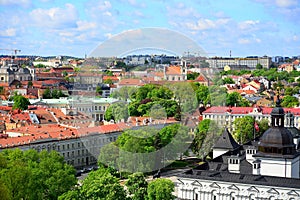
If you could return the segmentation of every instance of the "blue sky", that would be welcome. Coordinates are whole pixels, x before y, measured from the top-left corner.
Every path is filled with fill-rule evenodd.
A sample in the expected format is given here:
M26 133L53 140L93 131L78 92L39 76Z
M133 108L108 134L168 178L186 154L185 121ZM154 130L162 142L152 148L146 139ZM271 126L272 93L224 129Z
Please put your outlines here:
M63 0L0 0L0 49L22 49L20 54L47 55L68 55L81 57L92 52L96 47L113 36L128 30L151 27L169 29L183 34L193 40L211 56L229 56L230 49L233 56L267 55L272 56L278 55L289 56L300 55L300 1L296 0L187 0L183 1L171 0L104 0L69 1ZM0 50L0 54L11 54L7 51Z

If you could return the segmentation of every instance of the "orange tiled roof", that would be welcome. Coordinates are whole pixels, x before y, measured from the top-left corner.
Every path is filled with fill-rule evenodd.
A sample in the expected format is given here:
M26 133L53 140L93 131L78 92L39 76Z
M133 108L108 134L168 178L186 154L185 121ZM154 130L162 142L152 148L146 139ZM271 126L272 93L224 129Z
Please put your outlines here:
M103 76L103 81L110 79L113 81L117 82L118 81L119 81L118 77L114 76Z
M195 81L200 82L207 82L207 79L204 75L200 74L195 80Z
M170 66L166 68L166 74L171 74L172 75L176 74L180 75L181 73L181 67L179 66Z
M139 79L121 79L118 84L119 85L125 86L128 85L134 86L141 85L141 80Z

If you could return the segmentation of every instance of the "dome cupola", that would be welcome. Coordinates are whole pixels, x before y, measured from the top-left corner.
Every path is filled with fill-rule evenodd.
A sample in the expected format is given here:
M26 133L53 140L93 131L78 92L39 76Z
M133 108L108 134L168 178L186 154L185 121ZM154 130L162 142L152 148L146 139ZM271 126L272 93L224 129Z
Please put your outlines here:
M279 95L277 96L276 107L272 109L271 116L271 127L266 131L263 134L259 140L258 145L258 153L268 154L287 155L293 155L295 152L295 145L293 141L293 137L291 133L288 129L284 127L284 114L285 116L284 109L281 107L280 102Z

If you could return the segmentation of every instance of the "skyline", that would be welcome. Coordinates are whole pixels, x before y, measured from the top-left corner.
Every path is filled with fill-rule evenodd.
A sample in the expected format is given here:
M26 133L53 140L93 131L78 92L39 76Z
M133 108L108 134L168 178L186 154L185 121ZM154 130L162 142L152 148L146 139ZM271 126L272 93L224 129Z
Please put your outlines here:
M39 55L43 56L54 55L66 55L80 57L88 55L100 45L114 36L125 32L125 31L151 27L168 29L182 34L196 42L210 56L220 56L229 57L231 51L232 57L257 56L274 56L278 55L285 56L292 56L299 55L300 39L299 19L300 15L300 1L296 0L235 0L213 1L209 0L179 1L153 0L149 2L134 0L120 0L102 1L90 0L73 2L64 0L23 0L19 1L11 0L0 0L0 49L18 49L22 51L17 55ZM11 52L0 50L0 54L10 54Z

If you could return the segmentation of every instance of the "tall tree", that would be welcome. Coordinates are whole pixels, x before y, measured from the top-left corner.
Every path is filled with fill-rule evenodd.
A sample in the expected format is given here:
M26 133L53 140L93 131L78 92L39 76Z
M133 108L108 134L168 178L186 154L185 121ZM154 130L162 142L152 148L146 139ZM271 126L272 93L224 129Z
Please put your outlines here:
M83 197L83 199L100 200L126 200L127 198L126 193L124 189L120 184L118 179L110 174L106 169L102 168L98 169L98 170L90 172L86 178L84 179L80 190L81 194Z
M39 153L34 150L21 151L19 148L14 150L8 150L1 152L6 164L0 168L0 178L5 184L11 195L12 199L57 199L62 194L72 188L77 182L74 168L64 162L64 158L54 151L50 152L43 151Z
M147 195L147 190L148 184L143 174L143 173L138 172L140 173L135 173L131 175L129 175L128 179L125 184L127 187L130 196L131 195L131 200L142 200L146 199Z
M115 121L124 120L126 121L128 118L129 117L128 112L128 107L127 103L123 102L116 102L118 103L111 104L108 108L105 113L105 119L106 121L115 120Z
M229 106L248 106L250 105L248 100L244 99L238 92L233 92L229 94L227 94L226 99L226 105Z
M216 122L212 120L208 119L203 119L198 125L195 132L195 136L191 147L193 152L202 159L204 159L208 154L211 150L213 145L222 131L222 128L218 126Z
M283 99L281 103L281 106L289 108L298 106L299 105L299 101L298 98L294 97L295 96L286 95Z
M101 86L97 86L96 89L96 94L102 96L103 91L102 90Z
M51 90L48 88L44 90L43 94L43 98L46 99L51 99L52 97Z
M13 198L11 197L9 191L7 187L0 178L0 199L3 200L9 200Z
M233 136L236 140L238 142L241 144L243 144L248 141L253 139L254 135L254 118L250 116L246 116L241 118L236 118L233 123L234 127Z
M28 109L28 105L30 105L30 103L28 99L21 95L15 95L13 98L14 103L13 105L13 109L27 110Z
M256 137L262 135L269 127L269 120L267 119L261 119L261 120L257 122L259 130L260 131L256 132Z
M175 199L175 196L171 193L174 192L174 184L171 180L167 179L159 178L160 179L155 179L155 180L149 183L147 191L148 193L148 200L171 200Z

